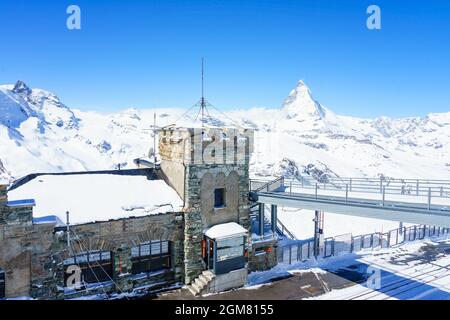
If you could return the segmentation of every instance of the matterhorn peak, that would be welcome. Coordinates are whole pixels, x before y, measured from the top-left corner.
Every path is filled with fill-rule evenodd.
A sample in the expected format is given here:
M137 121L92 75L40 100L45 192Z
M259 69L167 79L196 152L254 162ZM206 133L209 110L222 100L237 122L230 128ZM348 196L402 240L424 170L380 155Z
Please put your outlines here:
M14 86L13 90L12 91L18 94L21 94L30 95L32 91L23 81L19 80L18 80Z
M299 80L295 88L291 91L289 95L284 102L282 109L286 112L289 119L295 118L300 116L304 117L309 116L315 116L319 118L324 118L326 113L325 109L313 98L310 90L303 80Z

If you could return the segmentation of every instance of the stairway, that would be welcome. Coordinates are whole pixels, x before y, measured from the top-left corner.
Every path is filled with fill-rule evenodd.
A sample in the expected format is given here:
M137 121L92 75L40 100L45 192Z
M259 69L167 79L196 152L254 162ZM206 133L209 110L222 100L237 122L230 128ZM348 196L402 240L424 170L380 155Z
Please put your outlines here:
M203 293L207 293L208 286L214 279L216 277L214 273L213 273L209 270L205 270L189 285L187 287L191 293L195 296L199 295Z

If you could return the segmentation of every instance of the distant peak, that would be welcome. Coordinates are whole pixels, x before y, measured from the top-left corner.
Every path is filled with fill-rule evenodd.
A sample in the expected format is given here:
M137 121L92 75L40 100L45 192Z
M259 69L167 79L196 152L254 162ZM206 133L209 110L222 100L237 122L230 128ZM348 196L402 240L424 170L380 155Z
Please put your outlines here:
M299 80L295 88L291 91L289 95L286 99L283 104L283 108L287 113L287 118L292 118L296 117L300 115L310 115L317 116L320 118L325 118L325 109L313 98L310 90L303 80Z
M309 92L309 87L307 86L303 80L299 80L297 83L297 87L295 88L300 89L308 90Z
M12 91L19 94L25 93L27 95L31 94L32 91L23 81L19 80L18 80L14 86L13 90Z

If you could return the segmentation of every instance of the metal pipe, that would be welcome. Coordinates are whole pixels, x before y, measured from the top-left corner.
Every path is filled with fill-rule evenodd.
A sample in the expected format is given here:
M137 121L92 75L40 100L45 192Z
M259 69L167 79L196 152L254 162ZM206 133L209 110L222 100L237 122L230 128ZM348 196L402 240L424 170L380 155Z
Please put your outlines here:
M67 241L67 246L70 253L71 244L70 246L70 226L69 211L66 211L66 225Z

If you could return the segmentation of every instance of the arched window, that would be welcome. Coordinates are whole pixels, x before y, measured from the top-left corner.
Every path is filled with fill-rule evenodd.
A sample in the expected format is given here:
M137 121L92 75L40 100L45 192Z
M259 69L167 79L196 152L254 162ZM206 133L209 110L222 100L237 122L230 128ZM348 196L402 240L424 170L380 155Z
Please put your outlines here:
M5 274L4 270L0 268L0 299L5 298L6 294L5 285Z
M165 269L171 268L170 241L154 240L139 244L138 246L132 247L132 273L134 274L145 273Z
M66 287L68 278L74 273L67 269L72 266L78 266L81 270L81 281L85 283L95 283L100 282L111 281L113 273L112 254L108 251L89 251L69 258L64 261L64 282Z

